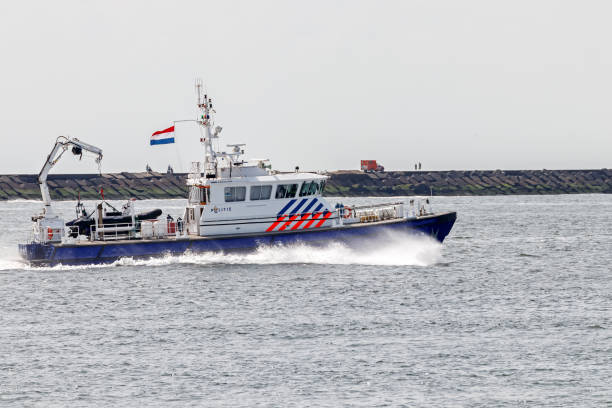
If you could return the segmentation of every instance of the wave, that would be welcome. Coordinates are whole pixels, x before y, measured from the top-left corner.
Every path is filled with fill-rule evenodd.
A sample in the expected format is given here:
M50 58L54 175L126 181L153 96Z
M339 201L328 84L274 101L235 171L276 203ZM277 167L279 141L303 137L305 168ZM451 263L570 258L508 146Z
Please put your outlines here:
M174 264L196 264L200 265L223 264L246 265L250 264L261 265L295 264L350 265L427 266L437 263L441 258L441 244L434 240L413 238L383 246L378 246L367 249L362 247L354 248L340 242L332 242L324 247L302 244L264 246L258 247L254 252L246 253L224 253L220 252L188 253L181 255L143 260L128 258L124 258L116 262L115 265L135 265L158 266Z
M180 255L168 255L157 258L144 259L122 258L110 264L102 265L89 265L69 266L59 265L52 267L30 267L17 259L0 259L0 270L17 269L46 270L50 271L116 267L121 266L160 266L178 264L211 265L217 264L242 265L312 264L325 265L371 265L394 266L428 266L438 263L441 259L442 245L432 238L398 233L388 233L387 236L356 246L350 246L342 242L331 242L324 246L314 245L303 243L260 246L256 250L246 253L227 253L219 252L187 253Z
M17 198L13 198L15 199L10 199L3 201L6 203L35 203L42 204L42 200L40 199L29 199Z

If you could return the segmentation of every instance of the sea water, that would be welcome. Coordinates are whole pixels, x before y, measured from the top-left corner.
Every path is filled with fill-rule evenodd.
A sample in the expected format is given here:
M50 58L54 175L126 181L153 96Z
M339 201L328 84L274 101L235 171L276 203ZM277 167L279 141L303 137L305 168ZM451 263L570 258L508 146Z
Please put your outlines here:
M612 406L612 195L565 195L561 196L433 197L434 211L457 210L459 219L443 245L429 239L396 234L368 247L353 248L336 241L324 248L301 245L263 247L249 254L204 253L143 260L123 259L107 266L32 268L18 260L16 244L27 239L31 216L40 210L40 201L0 202L0 406L109 406L185 407L194 406L365 406L563 406ZM139 209L163 208L180 217L185 200L137 201ZM73 203L61 202L56 207L68 219L74 215ZM389 199L343 199L344 204L378 203Z

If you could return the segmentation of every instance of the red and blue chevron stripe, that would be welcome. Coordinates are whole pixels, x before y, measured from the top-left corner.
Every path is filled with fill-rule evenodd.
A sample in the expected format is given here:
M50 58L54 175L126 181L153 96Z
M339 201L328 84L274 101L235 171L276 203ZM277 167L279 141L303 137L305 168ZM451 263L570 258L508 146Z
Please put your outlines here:
M292 223L296 223L288 230L297 230L307 220L302 229L306 229L311 228L314 223L314 228L318 228L322 226L327 219L333 214L326 209L323 209L324 205L321 203L310 213L311 208L318 202L318 198L314 198L304 207L304 205L310 200L307 198L301 200L294 206L298 200L292 199L281 209L277 215L277 220L270 225L265 232L272 232L280 225L277 231L285 231ZM299 212L302 207L305 208ZM315 221L318 221L315 225Z

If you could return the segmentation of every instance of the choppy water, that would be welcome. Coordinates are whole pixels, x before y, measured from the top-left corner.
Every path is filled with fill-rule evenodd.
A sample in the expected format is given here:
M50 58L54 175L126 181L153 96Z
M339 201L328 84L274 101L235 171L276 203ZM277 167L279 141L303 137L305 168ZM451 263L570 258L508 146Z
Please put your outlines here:
M323 250L303 246L262 248L257 253L241 255L202 254L145 261L122 260L111 266L85 267L27 268L16 259L16 243L27 236L28 220L41 204L34 202L0 202L0 406L172 406L437 406L612 406L612 196L580 195L572 196L435 198L435 210L457 209L458 222L443 246L427 240L396 237L391 244L370 251L354 250L336 242ZM141 208L157 207L161 202L138 202ZM71 216L72 203L59 203L62 210ZM183 201L170 202L178 215Z

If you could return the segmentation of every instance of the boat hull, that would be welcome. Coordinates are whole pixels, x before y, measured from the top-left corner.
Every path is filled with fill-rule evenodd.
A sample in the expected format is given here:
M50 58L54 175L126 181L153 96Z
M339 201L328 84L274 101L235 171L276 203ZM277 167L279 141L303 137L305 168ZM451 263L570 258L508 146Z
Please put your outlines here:
M150 240L113 241L73 244L45 244L35 243L19 244L19 250L22 258L32 265L49 266L60 264L69 265L111 263L121 258L149 258L170 255L180 255L188 251L192 253L220 251L224 252L245 251L253 250L262 245L290 244L301 242L317 245L332 241L345 242L349 244L357 244L361 241L366 242L378 236L384 239L385 234L392 231L431 236L441 243L451 230L456 218L456 212L451 212L415 218L351 225L342 227L290 232L210 237L194 237Z

